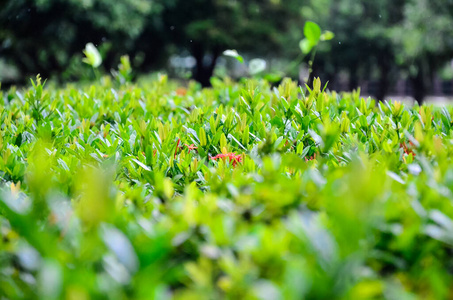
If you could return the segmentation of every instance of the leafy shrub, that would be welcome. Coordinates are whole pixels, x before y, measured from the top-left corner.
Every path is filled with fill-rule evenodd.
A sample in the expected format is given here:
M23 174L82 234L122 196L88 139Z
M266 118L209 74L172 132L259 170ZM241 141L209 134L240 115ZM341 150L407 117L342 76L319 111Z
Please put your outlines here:
M0 93L0 184L0 293L4 298L81 299L96 298L131 299L373 299L445 299L452 296L452 271L453 220L452 191L453 185L451 108L409 107L397 102L381 103L361 98L358 92L343 94L323 91L320 80L315 80L312 88L302 89L289 79L273 89L266 81L249 80L243 84L214 80L212 89L201 89L194 83L183 89L162 75L154 80L116 87L110 79L88 87L44 88L39 78L29 90Z

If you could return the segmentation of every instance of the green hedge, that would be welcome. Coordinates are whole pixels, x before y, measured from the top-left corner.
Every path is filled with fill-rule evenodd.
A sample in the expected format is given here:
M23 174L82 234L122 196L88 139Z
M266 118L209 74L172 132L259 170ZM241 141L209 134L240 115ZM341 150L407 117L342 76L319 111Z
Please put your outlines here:
M91 86L44 87L38 78L29 89L0 92L0 181L0 293L4 299L105 299L446 299L453 296L452 273L453 218L452 108L408 107L400 103L378 103L360 98L359 92L344 94L323 91L319 79L310 90L288 80L273 88L267 82L250 80L241 84L213 80L213 88L201 90L195 82L184 88L160 76L153 80L119 86L107 78Z

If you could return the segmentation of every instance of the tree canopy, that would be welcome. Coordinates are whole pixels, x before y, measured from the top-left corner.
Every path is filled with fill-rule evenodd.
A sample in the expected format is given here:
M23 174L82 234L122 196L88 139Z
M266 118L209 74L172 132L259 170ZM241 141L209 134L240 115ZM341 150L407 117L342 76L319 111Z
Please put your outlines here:
M406 76L412 83L414 96L420 101L431 86L433 75L453 57L453 1L437 0L364 0L360 1L348 0L238 0L234 1L224 0L119 0L114 3L106 0L3 0L0 15L0 57L18 68L24 78L39 73L46 77L65 73L70 78L72 73L67 70L76 70L74 56L79 56L86 43L91 42L100 47L104 60L103 66L106 72L117 65L120 55L129 54L137 70L145 71L165 66L168 55L185 53L194 57L196 62L192 77L207 86L219 57L225 49L236 49L241 53L252 55L293 60L300 54L298 43L303 37L303 25L310 19L336 34L335 42L319 47L314 66L314 73L332 82L340 71L349 74L349 88L356 88L361 78L374 77L379 81L375 97L382 99L396 78ZM293 72L286 75L297 76Z

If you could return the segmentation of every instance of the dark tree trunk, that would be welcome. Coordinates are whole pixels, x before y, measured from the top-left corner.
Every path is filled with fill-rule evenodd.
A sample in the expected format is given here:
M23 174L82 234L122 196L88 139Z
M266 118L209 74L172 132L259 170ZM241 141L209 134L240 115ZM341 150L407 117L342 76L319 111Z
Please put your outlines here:
M413 96L420 106L422 104L426 95L426 86L423 74L423 71L421 67L420 67L416 75L410 77L410 79L413 89Z
M200 44L192 46L192 54L195 58L196 62L195 72L193 78L200 83L203 87L207 87L211 86L210 80L213 74L220 52L218 48L213 49L211 60L207 65L205 62L205 58L206 52Z
M306 84L310 87L314 86L313 85L313 83L317 73L317 66L314 62L311 68L311 73L310 71L309 76Z
M351 91L357 89L359 86L358 82L357 65L352 65L350 69L349 89Z
M333 64L333 66L331 70L326 74L326 79L328 83L328 88L331 90L338 90L338 88L336 86L337 82L337 78L338 68L336 64Z
M375 96L376 96L377 100L382 101L383 101L389 90L389 83L390 85L389 78L389 74L391 67L391 66L388 60L384 59L384 60L379 61L379 67L380 73L379 78L378 89Z

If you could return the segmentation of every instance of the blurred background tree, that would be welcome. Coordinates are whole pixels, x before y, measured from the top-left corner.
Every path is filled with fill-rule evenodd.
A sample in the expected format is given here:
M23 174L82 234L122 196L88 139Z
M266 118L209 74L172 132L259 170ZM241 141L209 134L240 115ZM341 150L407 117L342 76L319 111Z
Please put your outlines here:
M453 1L449 0L445 1L441 0L430 1L426 0L383 0L379 1L363 0L359 2L352 0L323 0L321 4L314 0L309 6L303 9L303 17L308 18L312 15L317 16L316 20L324 27L332 28L336 35L336 42L333 46L322 53L322 59L317 61L318 69L325 73L325 77L333 81L338 74L345 70L349 77L349 90L357 88L361 79L377 78L377 87L372 93L379 99L383 99L397 79L407 77L411 84L412 94L417 101L421 102L428 92L432 92L434 75L453 58L453 26ZM329 7L327 15L325 7Z
M134 70L139 73L168 69L170 56L188 56L195 62L190 66L191 77L207 87L224 50L236 49L247 58L260 57L267 59L267 73L274 69L294 78L303 78L297 69L285 68L300 55L299 42L303 37L303 26L306 21L311 20L320 24L321 28L333 31L336 36L332 42L320 45L313 67L314 74L330 82L330 87L341 90L349 90L362 86L364 90L380 99L394 92L401 81L403 85L398 93L411 92L417 100L422 101L427 93L439 92L438 86L439 78L453 80L453 70L450 63L453 57L453 0L360 0L249 0L195 0L191 1L173 0L119 0L114 2L107 0L0 0L0 67L7 65L0 72L0 78L5 84L5 70L15 68L17 74L12 82L17 84L38 73L47 78L52 76L64 81L81 79L88 70L81 62L82 50L89 41L98 47L103 57L102 71L107 72L116 67L122 54L129 54Z
M178 51L187 50L195 58L196 62L194 73L194 78L204 86L208 86L218 59L225 49L236 48L243 52L253 54L279 56L286 47L282 42L282 37L289 27L290 21L295 20L300 21L300 1L287 0L284 5L278 1L261 0L241 1L217 0L195 0L191 1L179 0L167 0L165 4L164 16L165 28L171 28L170 41Z
M148 20L154 12L150 1L142 0L120 0L113 3L108 0L15 0L11 1L3 1L0 12L0 56L20 70L22 81L28 77L38 73L47 78L53 75L59 76L70 70L77 72L71 64L76 64L76 69L82 66L80 58L83 49L88 42L92 42L96 45L102 45L104 57L104 68L108 70L117 62L122 53L134 52L137 38L141 35Z
M327 14L322 14L323 7L318 7L317 15L323 17L318 21L322 26L330 28L335 31L336 41L331 47L321 53L322 59L318 60L316 68L326 73L325 78L334 83L341 71L345 71L349 76L348 90L359 88L360 79L374 77L378 79L378 86L374 95L379 99L383 99L388 91L390 82L393 78L395 56L391 38L388 33L389 28L396 25L401 19L403 5L405 0L384 0L380 1L362 0L359 6L356 0L344 0L334 1L326 0L326 6L330 8ZM304 16L308 17L314 11L306 10Z
M427 92L433 88L433 80L435 75L445 64L453 58L453 1L449 0L406 0L401 10L402 14L401 22L391 28L389 32L396 55L396 63L408 73L411 82L414 89L414 97L417 99L423 99Z

